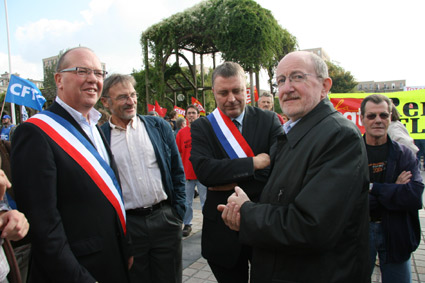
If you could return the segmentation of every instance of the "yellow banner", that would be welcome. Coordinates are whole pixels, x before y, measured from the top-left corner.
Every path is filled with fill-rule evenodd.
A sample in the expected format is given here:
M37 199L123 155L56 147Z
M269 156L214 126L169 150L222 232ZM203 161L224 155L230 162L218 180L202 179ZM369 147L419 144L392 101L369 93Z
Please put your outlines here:
M390 98L394 103L401 116L400 120L406 127L413 139L425 139L425 89L420 90L385 93L379 93ZM343 99L362 99L367 96L373 93L345 93L341 94L335 93L331 93L328 98ZM352 112L351 115L344 115L347 117L353 117L353 122L358 119L354 116L360 117L360 104L356 112ZM341 105L335 106L339 112L342 108Z

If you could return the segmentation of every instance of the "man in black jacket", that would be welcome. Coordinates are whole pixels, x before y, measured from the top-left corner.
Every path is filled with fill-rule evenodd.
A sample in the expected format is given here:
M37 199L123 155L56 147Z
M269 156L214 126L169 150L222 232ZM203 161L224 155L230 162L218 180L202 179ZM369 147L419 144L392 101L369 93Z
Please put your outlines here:
M106 73L94 52L87 48L77 47L64 53L58 62L55 80L57 87L57 96L53 105L47 110L32 117L16 129L12 143L11 163L13 183L18 207L28 218L30 224L31 250L31 259L28 282L83 282L92 283L98 281L103 283L128 282L128 266L129 262L127 248L125 214L121 196L121 191L117 177L118 172L110 149L96 124L101 115L93 108L100 96L104 77Z
M294 52L285 56L280 62L276 71L280 105L282 109L291 119L284 124L285 135L278 136L278 141L271 154L272 171L261 196L260 203L252 202L241 188L236 187L235 192L228 200L227 206L222 205L218 208L223 211L222 216L228 226L239 232L239 239L242 243L253 246L253 256L251 278L251 283L280 282L350 282L357 283L370 281L368 269L368 180L366 151L360 132L354 124L337 112L326 97L332 85L332 81L329 77L326 62L311 52Z
M207 260L218 282L248 282L248 261L251 257L251 249L239 243L238 234L226 227L217 210L217 205L224 202L233 192L236 185L243 186L253 200L258 200L264 185L268 178L270 159L269 155L270 149L278 134L282 133L282 128L274 113L246 105L246 84L245 73L240 65L230 62L225 62L214 70L212 81L212 88L217 105L217 109L206 118L197 119L192 125L191 131L192 139L191 161L196 174L201 183L208 187L207 197L203 209L202 254Z

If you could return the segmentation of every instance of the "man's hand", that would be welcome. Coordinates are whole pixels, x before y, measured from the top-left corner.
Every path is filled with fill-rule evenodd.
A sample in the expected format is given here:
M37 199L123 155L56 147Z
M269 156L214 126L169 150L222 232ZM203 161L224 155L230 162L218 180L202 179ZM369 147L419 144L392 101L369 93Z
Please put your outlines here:
M260 170L265 168L270 165L270 157L268 154L264 153L261 153L253 157L254 169L255 170Z
M0 199L2 199L7 189L11 187L11 184L8 179L3 170L0 169Z
M229 184L220 186L208 187L208 190L213 191L229 191L234 189L237 184L238 183L233 183Z
M398 177L395 183L398 184L408 184L406 183L410 182L412 175L410 171L403 171Z
M29 228L29 224L23 213L16 210L12 210L6 211L1 212L0 217L0 231L2 229L1 238L6 238L10 240L16 241L22 239L28 232Z
M240 187L236 186L235 191L228 199L227 205L222 204L217 206L218 211L222 212L222 218L225 224L231 229L235 231L239 231L240 227L240 208L245 202L250 200L246 194Z
M134 261L134 256L131 256L128 260L128 270L130 270L133 265Z

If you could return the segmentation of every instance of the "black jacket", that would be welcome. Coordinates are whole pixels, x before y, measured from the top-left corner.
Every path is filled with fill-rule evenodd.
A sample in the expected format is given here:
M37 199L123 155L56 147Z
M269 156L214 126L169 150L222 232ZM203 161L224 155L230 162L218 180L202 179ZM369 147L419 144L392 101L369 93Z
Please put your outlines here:
M12 144L11 162L12 176L17 204L29 221L32 247L31 261L29 273L29 282L83 282L92 283L96 281L103 282L128 282L127 253L127 241L124 236L118 215L111 204L96 184L75 160L68 155L64 150L36 125L26 122L17 127ZM66 119L84 136L90 141L86 134L74 119L56 101L48 110ZM118 175L112 155L104 139L114 173Z
M217 138L210 123L207 118L199 118L191 125L192 147L190 159L197 177L200 182L208 187L236 183L245 190L251 199L258 200L269 174L269 168L254 171L252 157L244 158L230 159ZM217 204L227 204L227 199L234 191L208 191L206 200L203 209L202 256L216 264L231 268L238 260L241 250L237 232L230 230L224 223L221 217L221 213L217 211ZM255 155L262 153L270 153L270 149L276 138L283 130L275 113L248 106L246 106L242 134Z
M242 243L253 246L253 254L251 283L284 282L326 283L337 282L350 282L357 283L370 281L368 243L368 193L369 183L366 150L360 133L356 126L336 111L328 100L324 99L295 125L287 135L280 135L272 153L272 168L270 176L261 196L260 203L246 202L241 208L241 223L239 237Z

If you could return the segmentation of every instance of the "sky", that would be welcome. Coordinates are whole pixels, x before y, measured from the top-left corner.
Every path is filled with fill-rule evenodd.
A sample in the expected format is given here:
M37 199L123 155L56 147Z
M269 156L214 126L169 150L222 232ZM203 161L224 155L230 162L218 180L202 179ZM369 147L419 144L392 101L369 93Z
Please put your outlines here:
M279 1L273 0L256 0L264 8L270 10L280 25L297 38L299 49L305 49L322 47L332 60L354 76L357 81L375 81L406 80L406 86L425 86L425 29L424 14L425 2L421 0L362 0L352 1L330 0ZM202 1L196 0L156 0L152 1L134 0L78 0L68 1L46 0L8 0L7 5L12 73L19 73L21 77L41 80L43 76L42 59L56 55L62 50L78 46L85 46L93 49L102 62L106 63L106 68L109 73L130 73L143 67L142 49L140 43L141 33L151 26L176 13L181 12ZM0 73L9 72L8 47L4 0L0 4Z

